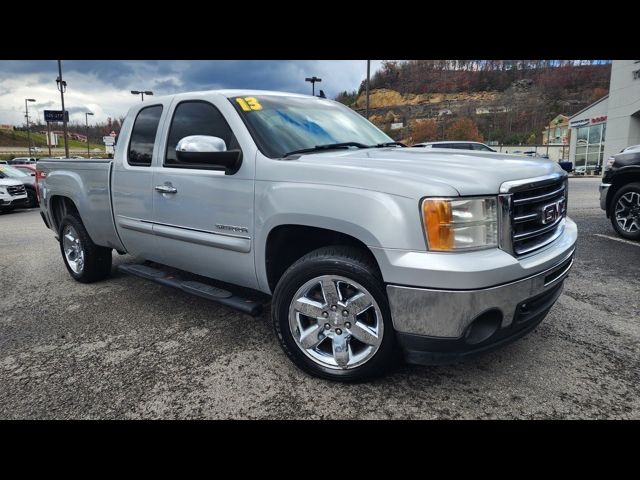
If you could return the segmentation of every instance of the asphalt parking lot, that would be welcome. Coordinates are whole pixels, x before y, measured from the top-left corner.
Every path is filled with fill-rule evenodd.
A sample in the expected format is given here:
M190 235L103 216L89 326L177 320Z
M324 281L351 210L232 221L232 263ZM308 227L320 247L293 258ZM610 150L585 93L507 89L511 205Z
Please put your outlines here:
M544 322L528 336L499 350L449 366L426 367L402 365L383 379L356 385L334 384L304 375L285 357L274 336L267 316L255 319L199 298L114 271L109 280L85 286L72 280L64 267L54 235L44 227L37 210L26 210L0 215L0 419L129 419L152 418L386 419L579 418L640 419L640 243L619 241L598 205L598 178L570 179L569 213L579 226L577 257L563 294ZM131 257L114 255L114 265L133 261Z

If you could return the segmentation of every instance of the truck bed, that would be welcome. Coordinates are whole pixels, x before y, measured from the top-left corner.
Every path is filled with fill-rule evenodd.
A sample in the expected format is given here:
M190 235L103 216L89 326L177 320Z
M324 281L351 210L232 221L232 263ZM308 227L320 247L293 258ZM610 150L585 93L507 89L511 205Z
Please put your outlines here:
M43 173L43 178L40 183L41 209L54 232L57 225L53 209L56 202L56 196L67 197L73 202L91 238L96 244L124 251L124 248L118 236L114 222L111 199L111 177L113 166L113 159L49 159L45 158L38 161L37 169Z

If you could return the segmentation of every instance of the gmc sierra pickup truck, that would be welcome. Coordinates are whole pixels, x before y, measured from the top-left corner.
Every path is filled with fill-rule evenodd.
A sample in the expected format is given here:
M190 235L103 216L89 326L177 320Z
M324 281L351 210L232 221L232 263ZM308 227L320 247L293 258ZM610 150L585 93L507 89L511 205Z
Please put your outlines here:
M403 147L353 110L328 99L279 92L223 90L158 97L130 108L118 139L113 160L39 160L42 219L57 237L64 262L71 276L81 282L97 281L110 275L113 250L145 259L142 264L121 264L120 270L256 315L270 299L272 323L282 348L294 363L310 374L338 381L357 381L381 374L402 352L406 361L424 364L445 362L507 343L536 328L556 302L573 261L577 232L576 224L567 217L567 174L555 163L497 153Z

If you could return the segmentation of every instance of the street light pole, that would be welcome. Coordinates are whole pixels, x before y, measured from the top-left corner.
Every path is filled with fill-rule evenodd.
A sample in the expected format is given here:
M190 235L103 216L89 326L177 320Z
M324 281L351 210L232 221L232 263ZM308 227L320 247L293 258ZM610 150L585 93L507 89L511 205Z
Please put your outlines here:
M90 158L90 154L89 135L89 130L88 117L89 115L93 116L94 114L91 112L85 112L86 126L87 147L87 154L88 154L87 158L89 159Z
M367 68L366 89L366 118L369 119L369 93L370 73L370 60L367 60Z
M312 95L315 96L315 83L317 82L321 82L322 80L322 79L315 76L311 77L309 77L305 78L305 81L310 82L312 85Z
M141 91L133 90L132 89L131 94L137 95L140 94L141 96L141 100L143 103L144 99L144 96L145 94L149 96L154 94L153 93L152 91Z
M65 157L68 158L69 156L68 138L67 129L67 123L65 106L64 101L64 93L66 90L66 83L62 77L62 71L61 60L58 60L58 64L59 76L56 81L58 85L58 88L61 93L62 114L63 120L63 130L65 149Z
M28 138L28 154L30 158L31 156L31 145L30 132L29 119L28 106L28 102L34 102L37 100L33 99L25 99L25 104L26 122Z

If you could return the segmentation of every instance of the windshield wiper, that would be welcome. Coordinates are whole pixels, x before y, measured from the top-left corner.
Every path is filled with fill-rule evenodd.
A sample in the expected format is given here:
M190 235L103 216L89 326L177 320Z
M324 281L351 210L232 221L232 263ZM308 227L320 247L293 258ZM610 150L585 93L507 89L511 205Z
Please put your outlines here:
M312 152L332 149L336 149L352 147L363 148L372 148L369 146L361 143L355 142L342 142L344 143L339 143L320 145L316 145L315 147L296 150L286 153L282 156L283 158L292 155L297 154L308 153Z
M390 142L382 143L370 146L370 148L382 148L390 146L394 146L407 147L407 145L403 143L393 141L395 142Z

